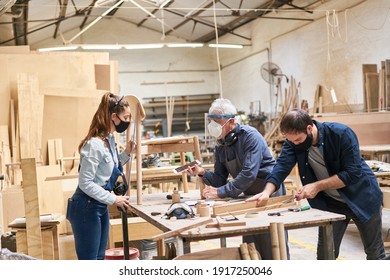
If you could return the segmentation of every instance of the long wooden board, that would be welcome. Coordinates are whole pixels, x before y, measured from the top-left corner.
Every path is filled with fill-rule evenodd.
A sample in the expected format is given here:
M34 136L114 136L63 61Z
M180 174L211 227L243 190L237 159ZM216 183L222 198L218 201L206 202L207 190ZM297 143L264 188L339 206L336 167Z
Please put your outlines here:
M257 201L253 201L247 202L243 201L239 202L228 203L213 206L213 216L229 213L236 214L241 213L239 214L245 213L249 211L259 211L276 208L281 207L285 207L291 205L291 201L294 205L293 199L293 195L289 195L287 196L271 197L269 200L257 206Z

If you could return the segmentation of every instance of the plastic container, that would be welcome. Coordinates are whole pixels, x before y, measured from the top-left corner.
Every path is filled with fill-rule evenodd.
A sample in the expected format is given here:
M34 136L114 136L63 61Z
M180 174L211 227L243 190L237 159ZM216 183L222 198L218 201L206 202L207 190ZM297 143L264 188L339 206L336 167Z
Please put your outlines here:
M124 250L122 246L121 248L117 248L107 249L106 251L105 260L124 260ZM139 258L139 250L136 248L129 248L129 259L132 260L138 260Z

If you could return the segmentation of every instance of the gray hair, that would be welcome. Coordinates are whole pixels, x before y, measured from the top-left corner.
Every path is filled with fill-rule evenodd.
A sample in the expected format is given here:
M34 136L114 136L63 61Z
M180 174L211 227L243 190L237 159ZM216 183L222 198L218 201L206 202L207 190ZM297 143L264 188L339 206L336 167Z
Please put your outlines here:
M237 110L230 100L222 98L220 98L215 100L214 100L209 110L209 114L214 114L231 115L235 115L237 114Z

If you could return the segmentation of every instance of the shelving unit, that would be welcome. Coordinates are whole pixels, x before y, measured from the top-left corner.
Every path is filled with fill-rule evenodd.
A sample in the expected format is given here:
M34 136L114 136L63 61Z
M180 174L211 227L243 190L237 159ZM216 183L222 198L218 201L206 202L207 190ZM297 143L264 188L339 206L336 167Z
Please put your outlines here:
M181 135L185 133L190 133L203 134L204 130L204 114L207 113L212 102L219 97L219 93L213 93L209 94L180 96L168 97L161 97L143 98L143 105L145 112L148 117L143 122L145 131L152 131L157 132L155 136L161 136L165 137L177 135ZM172 111L170 116L168 111L170 100L173 100L172 105ZM169 118L171 118L171 135L168 135L168 130ZM188 130L187 122L189 122L189 128Z

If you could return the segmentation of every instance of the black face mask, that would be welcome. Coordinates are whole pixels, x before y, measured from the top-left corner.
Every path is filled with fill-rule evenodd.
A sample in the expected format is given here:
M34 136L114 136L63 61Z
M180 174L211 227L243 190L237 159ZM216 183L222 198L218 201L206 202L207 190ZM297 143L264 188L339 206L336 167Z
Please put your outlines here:
M313 141L313 135L311 134L307 134L307 136L304 142L301 143L296 145L294 144L295 149L301 150L305 150L309 149L312 145Z
M121 119L120 118L118 115L117 116L120 121L121 122L117 125L115 125L114 121L113 121L115 128L118 133L122 133L122 132L126 131L130 123L131 122L126 122Z

